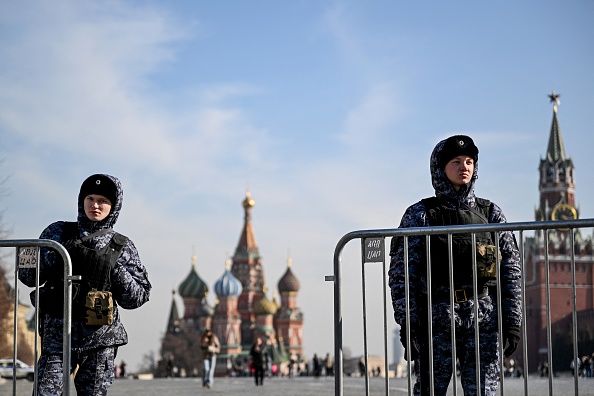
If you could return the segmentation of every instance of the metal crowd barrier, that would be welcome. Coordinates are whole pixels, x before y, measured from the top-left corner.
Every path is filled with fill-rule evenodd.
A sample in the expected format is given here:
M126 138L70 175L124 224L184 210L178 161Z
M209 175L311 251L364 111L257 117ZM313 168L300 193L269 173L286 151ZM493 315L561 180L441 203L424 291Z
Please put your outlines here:
M549 240L548 230L569 230L571 246L575 245L574 229L594 227L594 219L582 219L578 220L533 222L502 223L479 225L447 226L367 230L354 231L344 235L336 246L334 254L334 274L327 276L325 280L334 282L335 396L344 396L343 381L344 374L343 349L342 280L342 250L350 240L361 239L362 290L365 375L365 394L369 395L368 349L367 330L367 315L365 281L365 263L383 263L384 352L385 394L389 396L389 379L387 343L388 331L386 294L387 290L385 247L385 238L396 237L404 237L406 306L406 317L410 318L410 311L408 277L408 236L424 236L429 251L431 235L448 234L450 293L450 305L454 300L452 269L452 234L470 233L473 243L478 232L493 232L498 246L500 232L508 231L519 233L518 244L522 277L521 286L522 308L522 345L524 388L524 395L528 395L528 361L526 336L526 305L525 298L526 280L524 274L524 231L544 230L546 289L547 337L548 357L548 381L549 395L553 396L553 379L550 286L549 277L549 256L548 252ZM577 340L576 287L575 272L575 253L573 247L570 251L572 284L573 354L574 360L578 357ZM497 298L501 372L499 391L502 396L504 392L503 354L501 308L501 293L497 293ZM429 332L429 361L433 364L429 365L430 395L434 394L432 329L430 325ZM457 396L455 347L452 347L452 373L453 395ZM408 394L412 396L413 384L411 363L409 358L407 368ZM428 307L431 307L430 259L427 264L428 278ZM474 316L478 318L478 295L474 292ZM476 383L480 384L480 365L476 364ZM574 375L575 396L578 396L578 376ZM452 346L455 342L454 318L452 314ZM476 345L475 353L476 363L480 362L478 341ZM477 276L476 265L474 265L473 275L475 291ZM408 344L407 350L410 351L410 329L406 329ZM497 257L497 273L499 273L500 258ZM475 340L478 340L478 329L475 325ZM428 309L429 323L431 323L431 309ZM498 289L501 281L498 277Z
M55 249L62 256L64 264L64 298L63 313L64 317L63 326L63 395L70 395L71 337L71 316L72 280L78 280L81 276L72 276L72 264L68 251L60 244L52 240L40 239L24 239L20 240L0 240L0 247L17 247L15 258L14 303L14 321L13 328L14 332L13 365L13 395L16 395L16 368L18 331L18 303L19 289L18 272L20 268L36 268L35 306L39 308L39 247L49 247ZM39 310L35 309L35 324L34 353L35 369L33 395L37 396L37 373L39 326Z

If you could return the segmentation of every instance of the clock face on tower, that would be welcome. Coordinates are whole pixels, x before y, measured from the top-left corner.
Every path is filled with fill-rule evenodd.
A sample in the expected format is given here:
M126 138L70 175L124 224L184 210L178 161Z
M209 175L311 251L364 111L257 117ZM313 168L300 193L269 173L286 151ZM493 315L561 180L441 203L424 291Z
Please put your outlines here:
M577 219L577 212L575 208L568 204L563 203L556 205L551 214L551 220L573 220Z

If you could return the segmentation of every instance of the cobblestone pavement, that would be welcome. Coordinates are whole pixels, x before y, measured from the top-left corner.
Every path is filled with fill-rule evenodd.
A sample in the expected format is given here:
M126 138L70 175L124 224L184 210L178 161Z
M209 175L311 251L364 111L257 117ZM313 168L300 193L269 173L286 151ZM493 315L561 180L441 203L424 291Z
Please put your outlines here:
M137 395L156 396L171 395L175 396L220 395L299 396L305 395L320 396L335 396L334 378L323 378L301 377L292 379L284 378L265 379L264 386L255 386L252 378L216 378L214 385L211 389L202 388L200 379L192 378L141 380L116 380L109 392L109 396L132 396ZM569 377L560 377L553 380L553 396L576 396L573 378ZM365 380L361 378L344 378L344 396L358 396L365 395ZM536 377L529 377L528 387L530 396L541 396L550 394L548 380ZM509 379L505 381L504 396L524 396L524 383L522 379ZM408 383L406 379L389 379L389 395L406 396ZM369 395L386 395L384 378L371 378L369 382ZM594 396L594 378L586 379L581 377L578 384L579 388L579 396ZM32 383L25 380L17 380L17 396L32 396ZM0 395L13 395L13 387L12 380L0 380ZM71 384L71 394L76 395L75 387ZM464 395L459 385L458 395ZM448 394L452 396L452 386Z

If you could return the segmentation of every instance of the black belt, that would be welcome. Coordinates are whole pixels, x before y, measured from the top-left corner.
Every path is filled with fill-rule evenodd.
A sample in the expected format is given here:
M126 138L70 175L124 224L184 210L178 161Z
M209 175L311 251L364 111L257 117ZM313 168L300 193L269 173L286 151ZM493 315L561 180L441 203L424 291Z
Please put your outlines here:
M473 299L474 294L472 288L462 288L454 290L454 303L463 303ZM444 301L450 301L450 294L448 289L443 291L433 291L432 295L432 299L433 303ZM489 287L484 287L481 289L479 289L478 298L486 297L489 293Z

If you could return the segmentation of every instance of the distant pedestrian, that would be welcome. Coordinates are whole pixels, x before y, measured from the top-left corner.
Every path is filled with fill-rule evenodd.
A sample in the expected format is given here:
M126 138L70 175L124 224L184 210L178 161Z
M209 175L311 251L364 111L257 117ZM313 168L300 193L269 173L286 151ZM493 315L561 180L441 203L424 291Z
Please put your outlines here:
M328 352L324 360L325 369L325 373L326 377L335 375L334 374L333 372L334 368L334 362L332 357Z
M250 351L250 353L252 360L252 366L254 370L255 386L263 385L263 381L268 359L266 346L263 341L261 337L257 337Z
M119 365L120 371L120 378L126 378L126 365L125 361L122 360L120 366Z
M167 361L166 366L166 375L168 378L172 378L174 375L174 355L170 355Z
M362 377L366 375L366 368L364 358L362 355L361 358L359 360L358 365L360 374Z
M216 357L220 350L220 343L218 337L213 333L211 329L205 329L205 330L201 339L200 344L202 350L203 360L203 378L202 376L203 387L210 388L212 387L214 380L214 375L216 363Z
M314 353L312 361L313 365L313 372L314 378L318 378L320 375L321 370L321 366L320 361L316 353L315 355Z

